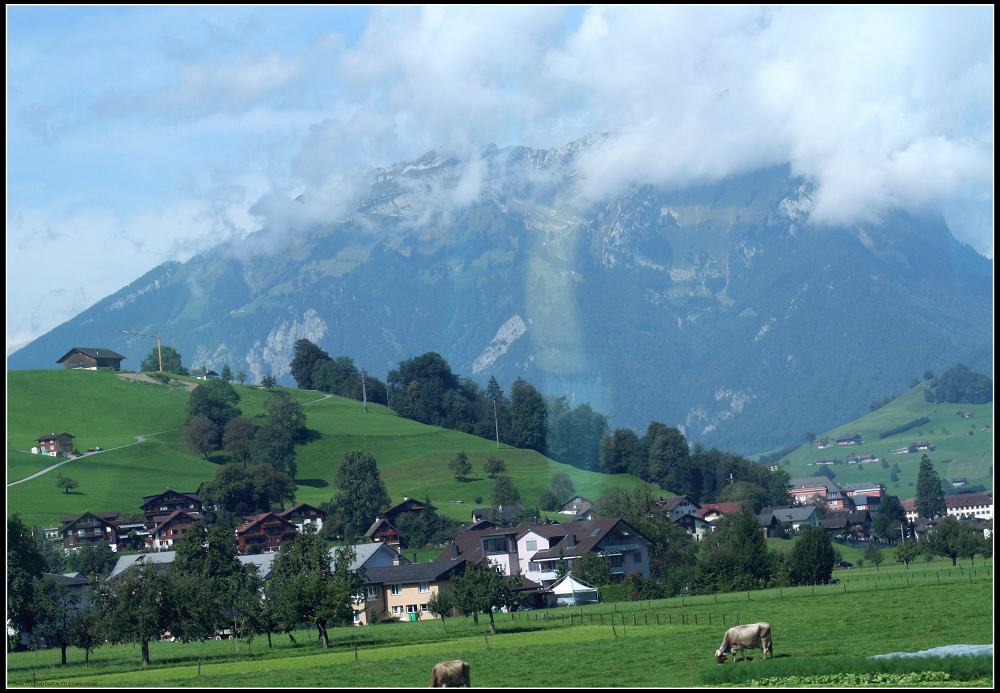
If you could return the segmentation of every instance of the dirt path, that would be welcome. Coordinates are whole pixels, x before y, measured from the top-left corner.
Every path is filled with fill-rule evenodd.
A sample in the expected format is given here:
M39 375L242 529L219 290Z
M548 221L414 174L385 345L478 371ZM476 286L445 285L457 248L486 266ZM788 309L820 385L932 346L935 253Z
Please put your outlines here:
M86 453L63 461L53 465L22 479L7 484L7 488L25 482L43 475L64 465L77 460L96 455L132 446L144 442L147 437L165 433L162 431L157 433L144 434L135 436L136 442L119 446L104 450Z
M124 380L130 380L157 385L173 387L181 386L190 391L196 388L199 384L186 381L172 379L168 385L143 373L120 373L117 377Z

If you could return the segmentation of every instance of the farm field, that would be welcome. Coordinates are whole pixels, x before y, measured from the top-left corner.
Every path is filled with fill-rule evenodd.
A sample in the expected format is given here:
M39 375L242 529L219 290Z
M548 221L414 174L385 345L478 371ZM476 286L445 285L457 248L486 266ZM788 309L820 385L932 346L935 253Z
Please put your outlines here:
M927 386L921 384L911 389L885 406L854 421L817 435L817 440L825 438L833 442L838 438L861 434L863 445L817 449L814 444L805 444L793 451L780 462L793 478L816 476L820 468L814 464L817 460L835 458L845 463L827 466L834 474L836 483L879 482L885 484L888 492L903 499L915 496L917 474L922 453L892 454L891 450L907 446L916 440L926 440L934 444L936 449L927 453L942 480L947 482L956 477L965 477L970 485L981 485L992 490L993 440L993 405L928 403L923 396ZM846 457L854 454L876 456L888 463L889 468L883 468L880 463L861 465L846 465ZM878 435L923 417L930 419L928 423L882 439ZM899 481L894 483L890 478L893 463L900 466ZM972 412L972 418L964 419L957 414L961 411Z
M210 462L186 446L182 433L189 392L186 387L127 381L113 373L54 369L42 371L15 371L8 373L8 483L19 480L64 459L24 453L42 433L67 431L76 436L77 448L129 446L73 460L58 470L8 488L8 512L19 512L27 525L52 527L62 515L90 511L138 512L141 497L169 488L193 492L201 482L212 478L225 455L210 455ZM491 454L502 458L525 503L534 504L556 472L568 473L578 493L595 500L605 489L642 483L634 476L598 474L555 462L534 451L496 445L488 440L403 419L384 407L370 404L366 415L359 402L312 391L286 389L304 407L308 427L318 434L315 440L297 447L298 477L297 501L317 505L333 497L335 473L345 452L355 447L373 453L392 500L430 497L444 517L467 522L473 508L488 506L493 482L483 471L483 464ZM239 406L247 417L262 414L268 392L258 388L234 385L242 398ZM457 482L446 466L459 451L465 451L474 467L469 481ZM78 481L79 487L67 495L55 486L58 471ZM135 435L157 434L136 445Z
M992 600L992 578L989 566L949 570L938 562L941 576L912 569L904 579L866 580L864 576L834 585L692 597L497 614L498 634L489 638L485 616L477 626L470 618L333 629L330 650L323 651L305 630L296 634L299 646L292 646L285 635L274 636L275 650L267 651L266 638L256 637L248 654L244 641L237 656L234 642L151 643L151 666L141 669L137 647L109 646L94 651L90 669L83 666L83 652L71 648L67 667L58 667L58 651L15 653L8 657L8 684L56 686L92 687L201 686L324 686L383 687L425 686L432 664L440 660L460 658L470 662L473 686L565 686L584 687L743 685L753 678L860 672L948 671L956 678L950 685L990 686L992 658L952 658L948 660L865 660L867 655L920 650L951 644L992 643L992 610L983 607ZM759 652L749 654L753 661L715 665L712 656L724 632L738 618L743 623L767 620L772 626L775 658L762 662ZM850 614L867 614L864 637L859 637L857 620Z

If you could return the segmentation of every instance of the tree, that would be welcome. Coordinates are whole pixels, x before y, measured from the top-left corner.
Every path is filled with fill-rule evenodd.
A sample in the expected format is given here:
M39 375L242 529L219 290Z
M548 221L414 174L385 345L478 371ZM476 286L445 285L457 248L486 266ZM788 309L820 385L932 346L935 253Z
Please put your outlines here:
M519 377L513 384L511 394L511 401L513 436L514 443L517 447L533 449L544 453L545 449L546 417L546 409L544 400L534 387Z
M461 450L449 464L449 469L453 474L455 479L459 481L463 481L467 479L472 467L465 452Z
M256 431L252 444L250 460L255 465L269 465L280 471L286 472L294 479L297 473L297 464L294 441L286 432L277 427L265 424Z
M249 419L242 417L236 417L227 422L222 439L224 449L237 460L241 462L245 468L252 457L253 449L253 441L258 427Z
M914 561L920 554L923 550L918 541L914 539L910 539L905 541L900 542L896 545L895 552L896 561L902 563L908 568L910 563Z
M78 487L79 485L77 481L64 475L60 472L57 476L57 487L64 489L66 494L68 494L70 490Z
M761 588L769 583L775 572L775 559L768 551L764 537L759 529L757 517L750 508L744 507L740 513L730 514L723 519L715 532L706 536L702 543L702 558L698 566L697 583L706 591L741 591ZM813 541L806 544L811 547ZM815 565L824 565L817 561ZM832 558L832 547L829 554Z
M103 539L95 544L86 545L70 553L66 558L64 568L68 571L79 572L91 578L102 578L107 576L113 569L118 559L116 553L112 550L108 541Z
M85 651L85 665L89 667L89 657L92 651L102 645L105 639L102 624L97 614L93 608L79 609L72 616L69 628L69 643Z
M270 427L282 432L286 436L294 442L302 442L306 433L306 417L301 405L293 399L287 391L279 390L271 393L265 404L265 416L266 420L265 427Z
M767 490L756 484L746 481L737 481L726 486L724 490L719 495L719 502L740 502L752 508L754 512L758 512L768 503L769 495ZM787 499L787 486L784 494Z
M599 457L599 467L609 473L639 473L646 465L647 458L638 436L631 429L621 428L614 431L612 435L604 437L601 442Z
M809 527L804 527L791 553L789 561L789 579L796 584L809 584L824 583L830 579L836 558L830 537L821 528Z
M875 566L877 570L878 570L881 563L884 559L882 552L878 546L873 544L866 547L866 548L863 554L865 560Z
M491 634L495 635L496 631L493 610L505 607L511 608L516 606L516 589L521 585L519 576L509 577L505 576L500 568L485 560L480 563L468 567L464 573L453 580L453 592L457 607L465 614L474 613L478 624L478 612L485 612L489 614Z
M873 523L873 532L880 538L884 540L894 540L901 534L900 528L906 526L906 513L897 496L886 495L879 506L879 511Z
M554 511L559 510L561 506L558 498L554 495L550 489L546 489L540 496L538 501L538 505L541 510L548 511Z
M492 491L491 500L493 507L516 505L520 500L520 493L514 485L510 477L503 475L496 478Z
M187 371L182 365L181 355L172 347L168 346L162 346L162 362L163 366L162 371L186 375ZM155 346L141 363L140 370L144 372L157 372L161 370L158 350Z
M232 371L229 365L225 364L222 369L221 375L220 376L223 381L224 382L228 383L232 381L233 377Z
M558 472L550 480L549 488L553 494L559 501L560 504L566 502L574 495L575 489L573 482L567 473L563 472Z
M160 637L169 626L173 606L168 581L155 564L138 568L133 566L114 580L103 583L100 587L98 606L101 621L105 624L107 637L112 643L140 643L142 665L150 665L149 641Z
M335 524L346 538L360 537L381 512L389 506L390 498L378 471L376 459L370 453L359 450L351 450L346 453L335 475L335 482L338 492L333 501L336 512Z
M7 623L20 633L30 633L35 623L35 614L33 606L35 599L36 582L40 579L45 568L44 558L32 533L23 523L18 513L14 513L7 522Z
M293 356L290 366L291 374L300 389L315 389L312 376L314 368L318 362L323 362L331 360L329 354L307 339L300 339L295 342Z
M198 415L189 420L185 426L184 433L186 442L195 450L201 453L207 462L207 453L218 449L220 441L220 431L218 426L206 416Z
M433 594L427 603L427 608L431 613L440 618L444 629L446 632L445 619L455 608L454 598L449 594L438 591Z
M916 490L916 509L920 517L931 519L946 514L946 505L940 479L929 457L925 454L921 458Z
M265 374L261 380L261 386L264 388L269 390L277 386L277 380L270 374Z
M210 380L195 388L190 395L187 412L187 421L199 416L204 416L211 420L219 429L223 429L228 422L242 413L238 406L241 398L231 384L218 380Z
M610 562L608 558L592 553L586 553L573 562L571 573L582 581L592 586L607 585L612 583L612 576Z
M690 451L686 440L678 429L665 426L657 422L649 424L646 437L649 453L649 478L664 488L669 489L679 494L691 494L694 487L689 458Z
M58 646L61 651L61 665L66 665L66 650L70 643L70 627L75 605L79 599L66 586L56 583L54 579L47 577L40 580L35 595L34 609L36 616L36 623L32 633L32 640L43 638L48 646Z
M279 601L284 601L296 620L310 622L315 626L324 648L329 647L328 626L349 625L353 619L353 604L355 597L363 589L363 576L350 568L355 559L355 552L353 546L344 546L337 550L332 571L330 564L330 552L325 541L317 534L301 534L284 546L274 561L272 569L272 579L279 594Z
M964 546L968 541L967 534L971 529L964 526L953 516L946 516L935 525L928 535L928 548L935 554L945 556L951 559L954 567L957 563L957 559L963 552Z
M247 376L246 372L241 370L237 372L236 377L237 382L242 385L246 382Z
M505 474L507 470L503 460L494 456L490 456L484 466L484 470L491 479L499 475Z

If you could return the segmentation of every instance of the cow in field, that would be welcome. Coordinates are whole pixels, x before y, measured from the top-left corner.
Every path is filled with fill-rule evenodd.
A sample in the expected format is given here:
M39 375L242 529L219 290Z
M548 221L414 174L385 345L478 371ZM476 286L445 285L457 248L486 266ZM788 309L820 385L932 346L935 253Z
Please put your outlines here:
M770 624L763 622L753 624L734 626L726 632L720 648L715 652L715 657L718 664L724 662L726 653L730 651L733 655L733 664L736 660L735 652L739 651L743 659L746 660L745 651L748 648L761 647L765 660L769 654L773 656L773 650Z
M467 662L461 660L441 661L433 667L429 687L470 687L470 668Z

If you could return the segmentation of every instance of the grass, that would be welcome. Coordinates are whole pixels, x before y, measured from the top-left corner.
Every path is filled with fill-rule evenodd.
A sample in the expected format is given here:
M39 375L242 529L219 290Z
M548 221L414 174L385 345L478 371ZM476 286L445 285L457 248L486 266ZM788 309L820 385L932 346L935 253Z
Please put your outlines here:
M957 571L939 583L933 577L886 583L853 582L845 593L842 585L782 589L743 593L497 614L498 636L486 637L486 618L476 625L466 618L422 622L333 629L330 650L324 651L303 632L297 633L298 647L290 645L287 636L274 636L275 650L268 652L264 638L255 638L252 653L235 654L233 642L151 643L152 666L142 669L137 646L107 646L93 653L91 669L84 668L82 651L70 649L70 665L59 667L57 649L8 656L8 684L30 685L33 673L39 685L84 687L169 686L318 686L393 687L426 685L431 666L439 660L460 658L470 662L473 686L562 686L587 687L742 685L753 678L883 670L900 673L923 665L912 660L883 663L862 659L873 654L921 650L948 644L992 643L991 603L993 578L980 570L972 580ZM742 623L766 620L772 625L775 658L765 661L751 652L752 661L716 666L711 655L738 614ZM970 685L989 685L990 670L981 657L957 662L926 662L937 670L949 671Z
M164 432L139 444L71 461L58 470L80 482L75 492L67 495L56 487L54 472L8 488L8 512L18 512L32 526L54 526L62 515L86 511L138 512L141 497L169 488L193 492L201 482L213 478L225 456L219 453L210 463L183 443L182 431L189 394L186 388L122 380L115 373L53 369L44 371L15 371L8 374L8 484L62 460L16 452L27 447L43 432L66 431L75 435L78 449L134 444L136 435ZM394 503L406 497L432 499L443 516L468 523L473 508L489 506L493 482L482 470L490 455L501 456L525 503L533 506L555 472L564 471L573 479L576 492L595 500L605 489L642 483L636 477L589 472L550 460L537 452L496 445L488 440L403 419L384 407L370 404L367 415L359 402L312 391L286 390L305 407L308 427L319 434L315 440L297 447L297 501L317 505L333 497L335 473L346 450L357 448L372 452ZM265 389L235 385L242 398L239 406L247 417L262 413L268 394ZM457 482L446 466L459 451L465 451L473 465L472 479Z
M861 418L818 435L817 439L827 438L833 443L837 438L860 434L864 442L861 446L838 447L834 444L828 448L818 451L813 444L804 444L788 455L782 462L792 478L818 475L815 461L826 458L838 458L845 463L828 467L836 474L836 483L882 482L889 493L904 498L915 496L915 487L920 459L924 453L892 454L891 450L907 446L915 440L929 440L937 448L928 453L940 477L946 482L955 477L966 477L969 485L981 484L992 489L993 437L993 404L929 404L923 396L927 386L921 383L885 406ZM846 457L853 454L872 454L888 462L889 468L885 469L878 463L863 466L846 464ZM922 417L930 418L929 423L884 439L879 438L880 433ZM891 482L891 466L898 463L900 469L899 482ZM964 419L957 416L959 411L972 411L972 419ZM979 429L987 426L991 429L987 433Z

